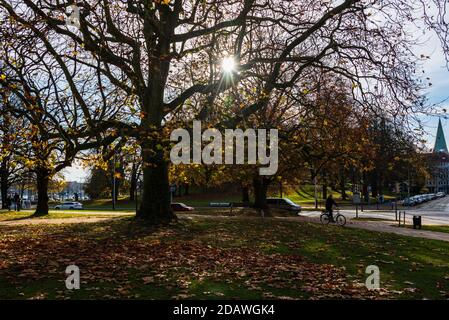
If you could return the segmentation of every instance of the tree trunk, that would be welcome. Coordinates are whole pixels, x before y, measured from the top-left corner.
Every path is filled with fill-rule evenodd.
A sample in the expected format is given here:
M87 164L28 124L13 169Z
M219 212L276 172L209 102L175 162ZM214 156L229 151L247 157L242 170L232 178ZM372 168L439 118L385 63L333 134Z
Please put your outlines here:
M248 203L250 201L249 196L249 190L248 186L242 186L242 202L244 203Z
M156 147L157 143L143 143L142 148L142 157L143 163L142 167L143 175L143 194L139 210L137 212L137 218L142 219L152 224L168 223L176 218L176 215L171 211L168 168L168 163L164 158L164 151L160 150Z
M267 191L269 183L266 179L260 176L258 176L253 179L253 184L255 200L254 207L260 209L268 209L267 200Z
M327 184L324 183L322 186L322 199L327 199L327 186L328 188Z
M327 188L328 186L326 176L326 172L324 171L322 171L322 182L323 180L322 189L322 199L327 199L328 194L327 193Z
M342 200L346 200L347 199L346 188L346 182L345 171L342 167L341 171L340 182L341 196Z
M141 123L142 134L141 139L143 183L143 192L140 207L136 215L137 218L151 224L165 224L177 219L171 208L171 199L169 183L169 161L166 157L166 150L163 149L164 141L162 124L164 121L164 93L170 67L170 59L158 59L169 55L171 43L169 33L174 31L170 27L170 23L163 23L167 33L157 45L158 48L155 53L152 48L147 48L150 56L150 63L151 67L149 71L147 85L139 92L143 117ZM167 19L165 13L163 19Z
M177 195L178 197L182 197L182 185L183 184L179 183L177 185Z
M2 205L2 209L6 209L7 207L6 202L7 204L8 190L8 185L2 182L0 187L1 189Z
M37 185L38 199L37 206L36 210L34 214L36 216L41 216L48 215L49 211L48 201L49 201L48 193L49 177L49 170L40 168L36 170L37 180Z
M371 190L371 196L375 198L378 196L378 173L376 172L375 171L372 175L370 182Z
M0 169L0 186L2 202L2 209L6 209L6 202L8 194L8 187L9 189L8 182L8 171L6 167L6 161L2 161Z
M135 197L137 185L137 171L138 166L134 163L133 163L131 171L130 188L130 201L134 201L136 200Z
M205 182L203 185L202 189L203 193L207 193L209 188L210 180L211 182L212 174L213 174L212 169L209 168L209 166L205 166L204 170L204 174Z
M134 202L136 198L135 196L136 190L136 185L133 184L133 182L131 182L130 187L129 194L129 198L130 202Z
M383 195L384 187L384 177L382 173L379 175L377 189L378 187L378 196L379 196Z
M368 190L368 186L364 181L362 189L363 197L363 201L369 203L370 199L370 196Z
M184 193L185 196L189 195L189 185L190 184L186 183L184 185L185 192Z
M279 181L279 187L280 197L283 198L283 185L282 181Z

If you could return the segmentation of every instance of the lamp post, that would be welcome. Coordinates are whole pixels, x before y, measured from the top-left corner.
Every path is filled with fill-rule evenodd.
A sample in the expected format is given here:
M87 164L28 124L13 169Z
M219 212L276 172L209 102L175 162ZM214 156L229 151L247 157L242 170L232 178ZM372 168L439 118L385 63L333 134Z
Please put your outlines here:
M139 180L139 175L137 178L135 192L135 205L136 213L137 215L138 207L138 191L140 183Z
M408 198L410 198L410 162L408 165L408 186L407 184L408 190Z
M114 153L113 160L113 178L112 195L113 199L112 200L112 205L114 212L116 208L116 153Z
M315 209L318 209L318 199L317 182L317 173L315 169L314 172L314 197L315 205Z

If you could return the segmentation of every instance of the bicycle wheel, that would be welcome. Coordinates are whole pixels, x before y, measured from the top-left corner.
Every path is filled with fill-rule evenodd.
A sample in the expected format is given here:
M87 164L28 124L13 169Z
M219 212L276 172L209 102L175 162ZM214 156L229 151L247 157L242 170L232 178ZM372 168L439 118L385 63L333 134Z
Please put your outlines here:
M323 225L326 225L330 223L329 215L326 212L324 215L323 213L320 217L320 220Z
M344 226L346 223L346 218L342 215L337 215L336 220L337 224L340 226Z

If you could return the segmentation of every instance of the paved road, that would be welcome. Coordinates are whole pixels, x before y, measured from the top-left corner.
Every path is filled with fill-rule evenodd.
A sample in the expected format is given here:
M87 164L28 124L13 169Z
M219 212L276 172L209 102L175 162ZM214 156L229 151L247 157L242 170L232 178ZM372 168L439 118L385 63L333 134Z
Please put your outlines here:
M426 210L424 211L429 211L449 214L449 196L444 197L439 199L433 200L424 204L414 207L413 206L413 210L421 211Z
M449 233L438 232L421 230L417 230L410 228L406 228L395 226L388 222L382 221L363 221L349 220L345 227L368 230L370 231L390 233L396 234L404 236L408 236L427 239L437 240L449 242ZM303 220L311 222L320 223L318 217L305 217L280 217L274 218L280 220L299 221ZM333 227L340 228L336 225L329 225L329 227Z
M415 207L404 207L406 208L399 207L397 211L406 212L406 224L412 224L413 215L418 215L422 216L422 223L425 225L449 225L449 195L443 198L434 200ZM394 222L395 220L395 210L366 210L362 213L359 209L359 217L366 218L376 218L390 220ZM356 211L351 209L342 209L341 212L348 218L355 218L356 214ZM319 215L319 213L310 211L311 212L305 211L300 215L315 217Z

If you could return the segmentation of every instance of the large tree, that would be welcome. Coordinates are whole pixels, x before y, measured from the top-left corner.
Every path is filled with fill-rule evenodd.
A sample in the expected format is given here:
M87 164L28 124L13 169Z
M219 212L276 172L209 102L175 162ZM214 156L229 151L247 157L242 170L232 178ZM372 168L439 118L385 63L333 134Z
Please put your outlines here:
M89 99L80 92L76 82L77 74L73 71L80 65L93 70L108 85L126 94L130 112L126 122L104 122L124 135L137 138L141 148L143 163L143 197L137 216L153 222L169 222L174 216L170 208L167 149L166 136L176 112L189 110L191 116L232 127L250 115L268 108L277 91L309 85L302 82L302 78L319 70L336 73L352 80L356 98L371 108L382 106L382 99L392 99L396 110L402 110L417 101L417 93L413 78L413 61L408 51L414 39L405 32L406 25L415 18L414 11L427 3L396 0L377 1L373 0L317 1L313 0L250 0L238 1L228 0L194 1L176 0L82 1L0 0L0 5L6 10L9 20L28 28L39 38L58 64L88 125L93 127L93 109L89 107ZM217 108L229 90L238 90L237 113ZM79 10L79 28L67 27L65 19L68 9L74 3ZM433 20L429 14L429 25L445 23ZM220 64L224 58L227 63L225 69ZM445 1L435 0L438 6Z
M0 28L0 39L3 44L0 53L0 93L2 104L0 115L4 119L13 119L19 124L15 126L14 136L21 141L13 146L9 144L9 152L15 156L16 160L35 176L38 199L35 215L48 215L48 192L49 184L53 176L72 164L79 151L108 144L117 139L117 133L108 132L96 125L86 125L86 118L82 116L73 95L73 90L67 87L66 78L57 61L45 48L45 44L28 29L18 24L3 24ZM91 103L93 117L89 121L111 120L115 115L117 98L104 89L98 89L102 85L93 74L85 74L81 68L75 68L74 72L79 71L81 76L77 79L77 93L84 95ZM11 135L3 135L4 139Z
M18 158L14 151L22 145L25 139L20 135L18 133L21 121L13 117L9 114L5 112L0 112L0 187L2 203L2 209L6 208L6 202L8 195L9 188L14 184L20 180L20 176L24 173L25 168L22 162ZM0 94L0 106L1 110L5 109L6 105L2 94Z

